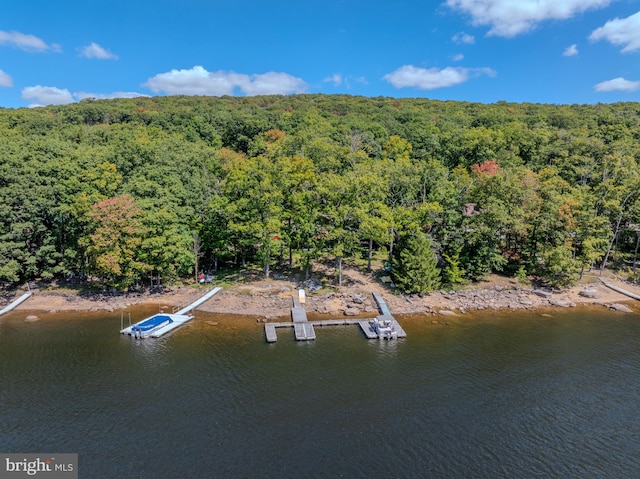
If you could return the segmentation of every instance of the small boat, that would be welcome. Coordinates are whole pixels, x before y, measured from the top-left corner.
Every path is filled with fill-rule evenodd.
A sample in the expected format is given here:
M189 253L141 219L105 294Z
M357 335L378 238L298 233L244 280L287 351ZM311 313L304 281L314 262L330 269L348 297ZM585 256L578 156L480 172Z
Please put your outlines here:
M189 320L193 319L193 315L177 314L170 314L160 313L152 316L121 330L121 334L127 334L138 339L143 339L151 337L157 338L180 326Z
M398 338L398 332L396 331L393 319L389 319L383 315L376 318L372 320L372 326L377 335L379 340L386 339L390 340Z

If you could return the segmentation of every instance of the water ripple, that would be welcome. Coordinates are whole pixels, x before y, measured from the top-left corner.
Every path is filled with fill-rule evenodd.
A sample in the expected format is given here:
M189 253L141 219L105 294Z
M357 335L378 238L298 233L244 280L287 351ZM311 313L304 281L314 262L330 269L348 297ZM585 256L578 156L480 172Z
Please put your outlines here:
M0 343L0 451L62 450L80 453L81 459L92 466L91 477L212 477L212 470L218 477L418 477L441 478L636 477L640 467L640 417L637 413L637 399L640 394L640 324L634 316L616 317L568 313L550 320L525 315L497 320L480 319L436 327L416 322L408 324L409 337L401 341L366 341L356 327L319 328L316 342L298 343L284 330L275 345L265 344L261 327L188 328L158 341L137 341L118 336L112 318L30 323L3 320Z

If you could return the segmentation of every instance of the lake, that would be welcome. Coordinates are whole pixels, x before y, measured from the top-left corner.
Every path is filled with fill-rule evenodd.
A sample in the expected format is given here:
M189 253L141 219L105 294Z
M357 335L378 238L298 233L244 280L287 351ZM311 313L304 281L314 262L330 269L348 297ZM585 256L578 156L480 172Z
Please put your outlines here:
M431 324L432 317L399 318L409 337L393 342L367 341L357 326L318 328L316 342L295 343L292 329L278 329L278 343L266 344L262 326L250 320L242 321L198 312L194 323L163 339L138 341L119 335L120 313L90 313L73 316L43 314L39 322L24 322L25 313L15 312L0 318L0 452L78 453L80 478L252 478L414 477L419 478L640 478L640 316L582 308L553 312L550 318L537 313L489 313L446 319L449 324ZM136 309L134 320L140 320L149 311Z

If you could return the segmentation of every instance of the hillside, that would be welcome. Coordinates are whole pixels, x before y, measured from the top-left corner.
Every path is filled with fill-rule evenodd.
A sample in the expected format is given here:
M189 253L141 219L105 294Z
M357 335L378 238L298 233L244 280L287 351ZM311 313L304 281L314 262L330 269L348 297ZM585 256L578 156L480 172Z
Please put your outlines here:
M343 263L362 267L370 257L390 259L396 284L404 291L420 293L475 281L493 272L534 279L558 288L576 283L585 267L608 265L634 279L640 227L640 104L583 105L495 104L323 95L252 97L165 97L91 101L34 109L0 109L0 209L0 281L7 286L40 279L87 278L100 287L122 290L167 283L202 272L250 264L270 277L274 268L306 271L316 262L336 262L338 284Z

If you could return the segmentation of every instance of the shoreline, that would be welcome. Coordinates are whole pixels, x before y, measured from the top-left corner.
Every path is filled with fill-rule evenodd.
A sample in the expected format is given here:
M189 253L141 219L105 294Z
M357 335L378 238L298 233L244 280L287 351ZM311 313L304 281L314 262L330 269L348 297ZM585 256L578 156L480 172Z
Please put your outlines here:
M510 279L502 278L498 281L494 279L485 284L479 283L455 292L438 291L423 295L396 295L385 286L374 281L356 281L349 285L329 292L307 293L305 307L310 317L316 316L324 318L373 317L378 313L372 295L373 291L382 294L394 316L423 315L438 317L463 316L467 313L522 311L544 311L574 307L578 305L606 308L624 312L640 312L640 302L611 289L598 280L553 293L544 292L520 286ZM102 295L82 296L69 290L49 291L36 290L32 296L14 310L13 314L27 314L31 317L42 313L89 312L121 312L131 308L157 306L159 310L170 310L175 306L184 305L197 299L204 291L199 287L183 286L178 288L170 288L165 293L109 296ZM261 323L289 318L293 295L298 293L294 284L286 280L265 279L248 283L237 284L224 289L199 307L198 311L250 318ZM610 283L633 294L640 295L640 287L607 278ZM580 294L586 287L596 297L585 297ZM11 298L4 298L5 305L16 298Z

